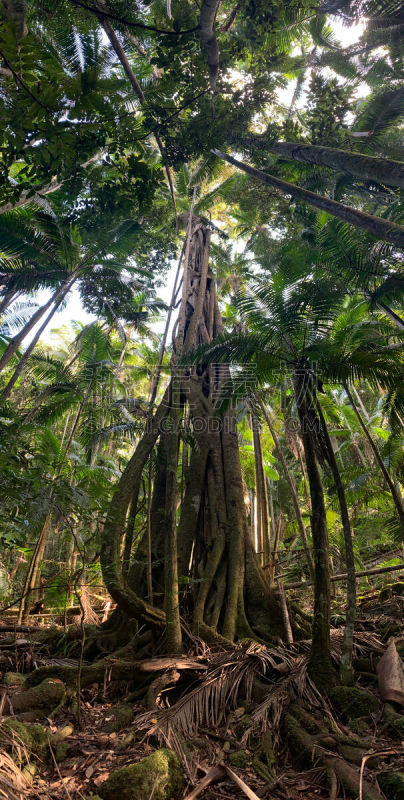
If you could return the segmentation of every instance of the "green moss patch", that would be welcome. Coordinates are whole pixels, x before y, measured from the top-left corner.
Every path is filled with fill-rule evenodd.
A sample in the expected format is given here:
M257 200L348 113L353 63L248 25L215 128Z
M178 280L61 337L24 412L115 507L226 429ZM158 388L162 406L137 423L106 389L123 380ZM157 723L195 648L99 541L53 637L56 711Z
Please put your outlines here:
M170 800L176 796L183 786L183 776L181 766L177 755L168 749L163 748L156 751L141 761L133 765L119 769L112 773L99 791L103 800L145 800L151 796L155 800Z
M6 672L3 677L2 683L8 686L23 686L25 682L26 676L21 673L11 672Z
M238 751L230 754L228 759L231 766L240 769L246 769L250 763L250 759L248 755L243 751Z
M134 717L134 712L133 707L126 703L122 703L117 705L110 709L108 714L106 715L103 728L106 732L117 732L128 726L132 721Z
M39 709L47 713L61 703L65 694L65 686L59 679L49 678L40 683L38 686L15 693L12 699L13 708L15 713L30 711L34 709Z
M15 719L7 719L2 723L1 730L11 740L15 735L16 744L22 743L26 749L29 755L33 755L43 759L48 754L48 732L46 728L38 724L27 724Z
M404 773L401 772L391 773L381 773L378 777L378 781L381 788L388 800L404 800Z
M379 709L379 704L377 698L367 690L354 687L340 686L331 688L329 694L332 704L341 717L348 719L354 719L362 717L369 718L372 713L376 713Z

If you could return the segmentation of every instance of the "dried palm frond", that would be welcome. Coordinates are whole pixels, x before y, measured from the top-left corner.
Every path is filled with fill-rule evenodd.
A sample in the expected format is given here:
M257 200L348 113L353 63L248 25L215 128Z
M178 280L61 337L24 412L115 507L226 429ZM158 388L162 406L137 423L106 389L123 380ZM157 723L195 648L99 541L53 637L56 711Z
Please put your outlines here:
M23 800L30 788L29 782L19 767L8 753L1 749L0 754L0 796L1 800Z
M279 680L262 703L252 712L252 724L249 729L244 732L243 740L244 744L252 734L259 735L263 733L270 727L273 740L275 747L279 744L281 719L287 705L295 699L302 699L309 708L321 708L332 724L335 729L339 727L332 714L330 707L311 679L308 673L308 657L311 645L311 641L298 643L304 654L295 661L293 669L283 679ZM358 632L354 638L354 657L362 656L374 652L384 652L384 646L380 639L373 634ZM341 657L344 630L331 630L331 654L334 661L339 663Z
M28 791L31 789L29 781L22 771L22 766L23 762L29 765L29 755L23 742L19 736L12 730L6 730L2 726L1 733L1 737L2 743L6 749L0 749L0 800L22 800L27 797ZM13 753L14 758L9 754Z
M353 649L353 657L365 656L373 652L384 652L385 646L380 638L372 632L366 631L359 631L354 634ZM331 644L331 655L333 660L339 664L342 652L342 647L344 632L343 627L336 629L332 629L330 634ZM311 640L305 640L298 643L300 651L304 653L309 653L311 648Z
M199 728L205 726L217 728L237 705L241 686L247 703L251 701L254 680L265 679L268 683L268 695L253 712L251 725L245 732L242 740L245 744L251 736L260 736L270 727L275 748L279 743L281 719L287 706L296 699L303 700L308 707L321 709L335 728L339 727L332 715L331 708L316 687L308 672L308 666L311 641L303 641L288 646L266 647L257 643L240 644L230 651L211 653L207 671L194 688L174 703L171 708L143 714L137 718L138 730L145 730L146 736L155 735L176 750L186 764L186 758L180 743L182 737L189 738L196 734ZM358 632L354 639L354 656L363 655L376 651L383 652L384 648L381 640L372 633ZM342 649L343 629L331 631L331 650L333 659L339 663Z
M299 657L290 673L277 682L263 702L255 709L251 716L252 724L245 732L242 739L242 743L246 743L251 735L260 737L269 727L275 748L279 745L281 720L286 707L292 702L297 699L303 700L310 709L320 708L329 716L331 716L331 710L311 679L308 673L308 657L304 655Z
M37 792L31 781L31 776L32 772L31 767L30 754L22 738L11 728L2 724L0 727L0 738L4 749L0 749L0 800L27 800L28 797L34 797L42 799L46 798L50 799L47 789L42 786L40 792Z
M265 677L271 670L274 677L278 674L280 666L291 670L296 659L296 654L291 647L287 648L282 646L269 648L254 642L237 646L230 652L221 652L211 655L208 671L192 691L188 692L169 709L161 712L144 714L137 719L138 728L148 731L148 735L159 735L169 743L174 731L187 738L195 734L199 727L206 725L217 727L221 722L224 715L236 707L240 688L243 684L243 691L248 701L250 701L254 679Z

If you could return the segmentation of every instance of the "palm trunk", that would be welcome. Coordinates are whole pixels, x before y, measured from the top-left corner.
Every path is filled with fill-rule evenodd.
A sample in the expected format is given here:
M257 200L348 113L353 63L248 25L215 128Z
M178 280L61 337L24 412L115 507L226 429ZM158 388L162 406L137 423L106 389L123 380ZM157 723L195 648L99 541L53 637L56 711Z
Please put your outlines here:
M256 494L257 504L257 523L260 534L260 547L259 551L260 562L265 564L269 563L270 553L269 522L269 516L268 499L263 460L261 438L256 418L252 417L251 422L253 437L255 468Z
M295 185L258 170L216 149L212 149L212 153L250 175L261 182L285 193L348 223L365 231L378 239L388 241L400 247L404 247L404 228L392 222L368 214Z
M104 16L100 14L99 19L107 35L111 45L115 52L128 78L130 83L142 106L144 105L145 99L144 94L138 81L127 58L124 50L109 20ZM177 217L176 203L170 168L166 163L164 166L169 186L171 196L175 213ZM164 162L164 153L162 141L157 131L155 137L161 155ZM102 2L102 6L106 6L105 2Z
M393 322L395 326L402 330L404 329L404 320L395 312L388 306L382 302L378 302L377 305L380 310Z
M281 447L273 426L269 415L263 403L259 399L259 404L273 439L289 488L302 541L311 578L314 580L314 566L309 544L300 508L298 493L292 477L290 473Z
M14 289L9 290L5 291L2 301L0 303L0 315L3 315L4 313L14 300L18 292Z
M200 28L199 34L201 42L205 47L207 52L210 83L210 87L213 94L215 92L217 75L219 66L219 51L215 31L216 16L219 5L219 0L202 0L200 8L199 24Z
M147 584L148 592L147 599L151 606L153 606L153 594L152 571L152 548L151 525L151 513L152 491L153 465L153 453L151 453L149 459L148 482L147 513Z
M242 138L242 144L255 147L296 161L314 164L331 168L360 179L404 188L404 163L397 161L346 151L340 149L315 145L299 142L266 142L263 137Z
M31 318L23 328L11 341L0 359L0 372L5 368L13 356L14 356L22 342L51 306L57 302L62 295L63 298L76 279L69 277L69 279L65 280L53 294L49 300L35 312Z
M21 624L26 621L29 615L31 596L36 587L39 569L43 556L46 544L52 516L50 511L46 517L34 549L26 577L23 589L23 595L21 599L18 616L17 624Z
M176 387L178 386L178 380L174 379L172 383L172 391L170 415L168 419L169 427L167 438L167 461L164 527L166 533L165 538L165 601L167 649L171 653L180 653L182 649L182 639L179 610L177 536L177 482L179 439L179 428L180 416L178 408L180 398L180 394Z
M255 493L252 491L249 492L250 504L250 527L251 541L253 546L255 550L257 549L256 536L255 513Z
M402 498L399 490L390 476L386 468L377 446L372 437L356 405L352 395L346 384L344 387L345 391L371 449L381 470L386 483L390 491L399 516L400 524L404 531L404 510Z
M311 524L313 544L314 566L314 610L312 632L312 641L309 665L312 676L319 688L327 688L335 682L335 673L332 665L330 643L330 573L328 535L324 496L320 472L316 456L314 434L312 428L312 420L308 413L307 387L303 376L296 373L294 377L294 391L299 416L311 497Z
M345 558L347 574L347 594L346 619L340 669L340 677L343 685L353 685L353 668L352 663L354 630L356 614L356 582L354 552L353 547L352 532L343 484L335 456L327 425L318 399L314 397L316 407L325 444L327 459L329 463L333 477L339 503L342 523L345 547Z
M66 290L59 298L31 341L29 345L21 357L19 362L13 374L0 397L2 401L6 400L10 395L17 380L23 371L27 363L29 358L41 336L56 312L72 285L71 282L69 286Z

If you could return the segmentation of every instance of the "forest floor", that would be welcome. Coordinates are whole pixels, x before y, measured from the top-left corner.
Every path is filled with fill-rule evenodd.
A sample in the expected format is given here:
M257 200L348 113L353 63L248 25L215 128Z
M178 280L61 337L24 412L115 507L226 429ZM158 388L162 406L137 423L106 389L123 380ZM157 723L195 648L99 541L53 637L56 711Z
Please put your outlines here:
M0 685L0 734L11 718L24 723L28 729L39 722L45 728L48 746L37 752L20 739L20 731L8 729L0 744L0 797L17 800L23 797L45 800L75 800L103 794L103 785L114 771L137 763L165 745L178 752L183 778L181 787L172 797L230 800L235 797L268 800L311 800L315 798L342 798L351 795L343 781L331 782L326 756L345 760L348 736L357 750L352 758L359 781L357 796L393 800L404 800L404 676L393 703L386 704L377 664L392 642L395 650L402 653L404 596L387 593L363 598L358 609L355 688L363 693L364 707L351 713L337 699L330 703L317 693L305 670L308 642L268 649L245 643L231 651L215 652L203 647L189 654L190 672L178 668L181 675L153 694L152 706L135 681L111 680L112 669L105 668L104 681L87 686L81 690L80 721L78 725L76 698L72 695L56 709L18 711L22 692L22 682L39 666L75 667L79 661L54 654L38 641L38 632L43 637L46 626L32 626L30 632L0 633L0 666L3 676ZM302 758L288 735L283 716L297 700L299 729L314 740ZM1 779L7 768L7 750L22 769L8 784ZM314 741L327 715L339 748L336 752L329 735ZM336 654L340 645L342 627L331 632ZM153 790L144 794L133 794L134 800L157 800ZM206 671L202 675L190 669L196 662ZM401 784L387 778L401 773ZM3 617L0 625L7 626L12 618ZM124 800L132 795L123 794L116 800ZM269 748L266 730L271 733ZM387 715L392 708L394 719Z

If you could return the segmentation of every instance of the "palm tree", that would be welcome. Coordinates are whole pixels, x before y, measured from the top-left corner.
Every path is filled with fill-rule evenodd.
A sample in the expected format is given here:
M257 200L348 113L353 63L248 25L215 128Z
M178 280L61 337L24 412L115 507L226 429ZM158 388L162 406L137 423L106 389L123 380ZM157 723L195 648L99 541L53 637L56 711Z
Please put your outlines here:
M130 398L126 395L122 396L122 384L117 373L117 365L121 360L121 349L119 341L106 325L97 321L84 327L71 345L66 359L55 359L46 354L37 354L31 357L27 367L30 380L35 382L34 403L22 419L23 427L28 431L57 426L62 423L60 440L54 442L54 464L49 469L53 476L48 501L49 508L42 523L26 576L20 610L20 623L28 617L32 594L37 588L41 561L55 522L58 518L58 483L62 484L69 472L69 461L72 451L80 447L84 460L95 467L98 455L102 458L101 444L105 446L110 437L119 435L122 444L136 435L139 426L135 416L126 409L130 407ZM128 424L128 417L133 421Z
M129 262L134 243L132 230L118 228L106 243L105 230L96 242L88 239L83 242L76 227L65 231L55 216L42 214L31 216L18 210L0 218L0 247L3 253L3 269L10 270L14 280L17 271L21 291L27 274L27 290L32 284L32 272L46 285L56 287L47 302L38 308L17 334L10 341L0 359L0 371L4 370L26 337L40 320L45 318L24 352L2 394L3 401L8 398L17 380L23 371L40 337L61 304L76 283L85 304L95 313L101 314L113 323L120 318L138 320L140 315L146 316L146 311L140 311L135 299L144 304L146 297L141 298L139 292L145 285L148 273ZM107 293L110 299L103 296L103 292ZM125 266L126 276L122 271Z
M320 467L329 464L341 510L349 584L344 656L342 671L344 680L349 681L352 674L351 660L353 628L355 609L355 577L351 530L343 483L333 451L320 400L324 381L339 384L360 377L376 381L388 389L400 383L400 368L393 354L385 351L386 342L400 338L399 332L384 319L366 321L366 304L357 297L351 300L351 318L358 304L363 326L349 335L351 321L349 312L343 312L345 288L328 278L315 265L313 255L307 247L293 243L285 247L278 249L274 261L279 264L273 270L269 280L256 283L239 298L239 307L245 321L246 333L222 335L208 349L209 360L229 360L240 364L252 360L256 366L258 381L271 382L274 370L290 368L304 448L312 503L312 530L315 572L315 601L311 665L319 680L332 680L329 644L329 578L327 525L324 496ZM307 279L307 272L310 261L314 277ZM372 333L372 349L368 347L370 329ZM296 258L290 258L293 249Z

